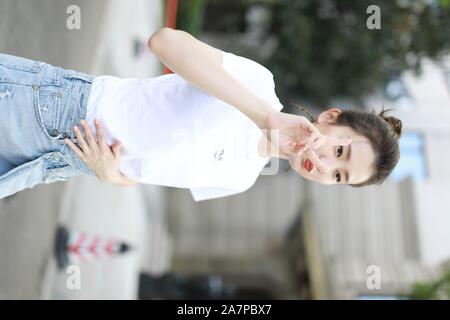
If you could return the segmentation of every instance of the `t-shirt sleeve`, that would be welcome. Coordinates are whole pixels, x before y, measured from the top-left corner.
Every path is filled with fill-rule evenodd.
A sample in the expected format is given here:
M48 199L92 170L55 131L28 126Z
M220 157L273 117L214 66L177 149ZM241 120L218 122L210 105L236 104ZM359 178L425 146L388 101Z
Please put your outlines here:
M193 197L196 202L200 201L207 200L224 197L240 193L245 191L224 188L218 187L196 187L194 188L190 188L190 191Z
M262 99L268 102L275 110L280 111L283 107L275 93L275 85L272 73L266 68L260 64L250 59L224 51L222 51L222 68L230 74L235 79L245 86L249 90ZM214 199L242 193L249 188L227 188L216 186L206 186L204 187L196 187L190 188L191 193L195 201L200 201ZM258 133L258 138L262 132L258 131L254 131Z
M269 103L275 110L280 111L283 107L276 94L274 78L272 72L262 65L250 59L226 51L222 51L222 68L227 71L230 75L241 83L256 95Z

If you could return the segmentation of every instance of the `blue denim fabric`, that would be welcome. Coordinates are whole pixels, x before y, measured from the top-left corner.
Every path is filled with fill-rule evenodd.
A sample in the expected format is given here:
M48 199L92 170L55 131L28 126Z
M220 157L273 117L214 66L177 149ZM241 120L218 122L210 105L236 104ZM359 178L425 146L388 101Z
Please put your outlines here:
M66 180L71 177L83 174L96 176L63 140L68 138L77 143L72 127L80 124L80 119L85 119L87 103L94 76L80 72L61 68L42 62L5 54L0 54L0 199L25 189L30 188L42 183L49 183Z

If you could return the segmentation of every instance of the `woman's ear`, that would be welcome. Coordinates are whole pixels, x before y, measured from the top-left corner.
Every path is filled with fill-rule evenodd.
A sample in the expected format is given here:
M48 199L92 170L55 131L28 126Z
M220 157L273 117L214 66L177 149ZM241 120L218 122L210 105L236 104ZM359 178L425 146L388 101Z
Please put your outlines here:
M319 123L334 123L339 115L342 111L341 109L337 108L331 108L324 111L318 116L317 121Z

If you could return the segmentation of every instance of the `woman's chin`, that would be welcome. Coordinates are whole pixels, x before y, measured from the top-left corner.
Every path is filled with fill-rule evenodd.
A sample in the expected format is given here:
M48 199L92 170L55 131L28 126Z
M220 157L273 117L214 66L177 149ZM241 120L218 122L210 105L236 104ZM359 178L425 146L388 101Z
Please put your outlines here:
M306 178L307 178L307 174L306 170L302 167L303 157L298 158L298 157L295 158L291 156L288 159L290 165L292 169L298 173L300 175Z
M295 161L291 161L289 158L289 162L292 169L299 175L306 179L311 180L311 178L307 171L300 165L301 164Z
M304 170L296 170L297 173L302 177L308 180L313 181L313 180L307 173L307 172L302 171Z
M294 171L296 171L298 175L307 180L308 180L312 182L318 182L316 181L315 181L313 177L312 177L304 170L300 170L294 169Z

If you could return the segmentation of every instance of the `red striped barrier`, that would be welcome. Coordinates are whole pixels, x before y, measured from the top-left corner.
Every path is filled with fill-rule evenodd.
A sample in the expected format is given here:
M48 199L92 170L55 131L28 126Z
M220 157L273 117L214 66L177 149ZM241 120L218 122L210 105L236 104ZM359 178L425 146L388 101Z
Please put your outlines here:
M124 254L132 249L127 243L114 239L109 239L103 238L98 235L89 235L84 232L69 232L66 228L62 226L58 228L55 241L55 253L58 265L58 268L63 269L71 262L84 262L111 257Z

